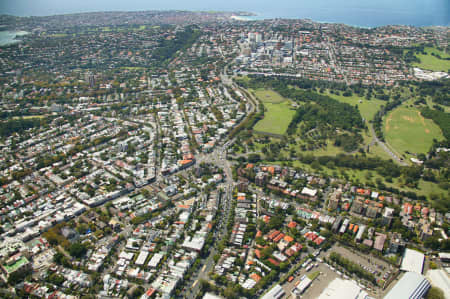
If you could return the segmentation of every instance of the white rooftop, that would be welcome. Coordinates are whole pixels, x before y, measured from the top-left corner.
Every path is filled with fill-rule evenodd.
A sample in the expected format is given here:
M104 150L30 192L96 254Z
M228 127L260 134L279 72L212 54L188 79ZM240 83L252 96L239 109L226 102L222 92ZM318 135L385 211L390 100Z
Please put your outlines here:
M335 278L323 291L317 299L363 299L368 298L368 294L358 286L356 282L352 280L346 280L339 278Z
M205 293L204 297L202 298L205 299L222 299L222 297L216 295L211 293Z
M429 280L430 280L431 284L432 285L437 287L440 288L443 292L446 299L450 299L450 279L448 275L445 270L439 269L437 270L431 270L427 271L426 275Z
M268 292L263 296L262 295L261 299L278 299L285 295L285 292L283 288L278 284L277 284Z
M405 251L401 267L401 270L409 272L414 272L420 274L422 274L424 258L424 254L415 250L409 249L405 249Z
M312 189L305 187L303 188L301 193L304 194L308 195L309 196L315 196L317 194L317 190L316 189Z
M413 272L406 272L402 277L386 295L383 299L397 299L402 298L417 299L421 299L425 295L429 288L430 284L424 276L420 274Z
M302 280L301 281L297 286L296 288L300 291L301 294L311 283L313 281L307 277Z

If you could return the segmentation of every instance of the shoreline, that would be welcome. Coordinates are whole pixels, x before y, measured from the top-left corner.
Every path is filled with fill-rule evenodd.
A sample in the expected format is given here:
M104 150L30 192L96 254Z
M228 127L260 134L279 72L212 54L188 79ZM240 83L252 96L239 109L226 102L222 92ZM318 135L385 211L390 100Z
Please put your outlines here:
M247 15L233 15L229 18L239 21L248 22L257 21L280 20L305 20L310 21L315 23L324 24L342 25L364 29L372 29L389 26L403 26L419 28L445 27L450 27L450 23L446 25L425 25L417 26L419 25L401 24L393 24L373 25L375 26L353 24L335 21L316 20L306 17L281 17L271 16L265 15L261 13L252 12L251 14Z
M80 14L117 13L155 12L179 12L202 13L214 13L221 14L233 20L242 21L255 21L280 20L308 20L316 23L327 24L339 24L364 29L371 29L388 26L403 26L419 28L442 27L450 27L450 23L448 20L446 24L431 24L428 22L423 22L423 24L417 21L415 25L414 22L401 22L397 23L387 20L384 23L380 18L380 22L371 22L374 24L361 24L365 21L360 22L357 20L347 22L344 20L339 20L333 21L331 17L291 16L287 16L282 13L280 15L249 11L239 10L208 10L170 9L155 9L153 10L131 10L89 11L70 12L57 14L41 15L21 15L5 14L5 16L10 16L18 18L46 18L58 16L71 16Z

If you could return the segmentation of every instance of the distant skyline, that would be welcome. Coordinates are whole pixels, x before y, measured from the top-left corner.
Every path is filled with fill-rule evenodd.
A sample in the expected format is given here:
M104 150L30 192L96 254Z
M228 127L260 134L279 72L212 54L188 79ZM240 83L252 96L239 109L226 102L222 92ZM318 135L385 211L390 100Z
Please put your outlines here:
M313 0L284 0L272 1L250 0L229 0L225 1L209 0L129 0L125 1L111 0L72 0L68 1L58 0L0 0L0 13L21 16L39 16L99 11L124 11L157 10L234 11L244 11L257 13L262 17L272 18L276 17L285 18L309 18L316 21L345 23L350 25L367 26L377 26L391 24L397 24L423 26L432 25L450 25L450 0Z

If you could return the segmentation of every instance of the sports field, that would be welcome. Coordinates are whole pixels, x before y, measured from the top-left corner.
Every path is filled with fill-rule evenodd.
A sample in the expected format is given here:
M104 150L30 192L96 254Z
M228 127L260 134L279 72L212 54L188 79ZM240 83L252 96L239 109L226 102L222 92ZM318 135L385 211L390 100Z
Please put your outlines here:
M264 113L264 118L255 124L254 129L256 131L268 133L283 135L286 131L295 113L295 110L293 110L291 105L291 101L283 97L277 93L271 90L263 89L252 90L256 96L263 104L266 110Z
M435 71L442 71L447 72L450 68L450 60L445 60L445 58L450 58L450 54L431 47L427 47L424 49L427 54L419 54L415 56L420 59L421 63L413 63L413 66L428 70ZM431 55L433 53L439 55L442 59L435 56Z
M433 139L442 140L443 136L440 129L432 120L424 118L416 108L401 106L388 114L384 121L384 132L387 143L399 154L403 154L407 152L414 153L427 153L431 146Z

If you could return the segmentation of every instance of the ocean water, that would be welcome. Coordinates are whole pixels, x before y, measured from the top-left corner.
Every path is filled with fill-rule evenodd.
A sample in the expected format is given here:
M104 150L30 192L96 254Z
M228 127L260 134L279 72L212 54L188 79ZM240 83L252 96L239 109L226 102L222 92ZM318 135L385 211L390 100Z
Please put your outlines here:
M383 0L370 1L362 0L355 1L351 0L342 1L338 0L319 0L307 1L301 0L295 1L281 0L277 2L289 4L292 6L277 5L269 9L262 9L258 7L253 11L257 15L249 18L250 20L254 19L285 18L305 18L320 22L340 23L362 27L373 27L389 25L435 26L450 26L450 0L393 0L389 1Z
M364 27L371 27L395 24L420 26L441 25L450 26L450 0L275 0L226 0L141 0L79 0L75 1L45 0L34 1L26 0L0 1L0 14L10 14L23 16L64 14L81 12L102 11L168 10L176 9L181 10L210 11L244 11L256 13L258 19L271 18L306 18L321 22L342 23Z

